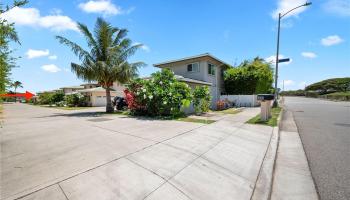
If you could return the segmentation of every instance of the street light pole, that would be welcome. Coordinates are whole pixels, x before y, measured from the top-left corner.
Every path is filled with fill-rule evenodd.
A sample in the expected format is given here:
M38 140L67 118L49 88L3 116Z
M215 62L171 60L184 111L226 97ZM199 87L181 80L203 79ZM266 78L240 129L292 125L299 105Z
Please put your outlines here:
M276 61L275 76L275 92L274 97L275 95L275 100L273 105L275 108L278 104L278 74L279 56L279 52L280 34L280 27L281 19L285 16L292 11L301 7L308 6L312 4L311 2L306 2L305 4L298 6L290 10L283 14L279 13L278 18L278 26L277 43Z
M280 33L280 25L281 17L281 13L279 13L278 20L278 27L277 42L277 46L276 59L275 76L275 97L274 106L276 107L278 104L277 99L278 101L278 73L279 57L279 49Z

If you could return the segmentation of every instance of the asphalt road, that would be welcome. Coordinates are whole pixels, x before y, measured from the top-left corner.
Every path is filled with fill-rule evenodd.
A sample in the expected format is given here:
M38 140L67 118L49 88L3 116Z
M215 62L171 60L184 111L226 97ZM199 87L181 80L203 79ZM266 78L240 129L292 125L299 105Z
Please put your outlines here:
M294 118L298 127L299 132L309 163L311 170L319 195L322 200L350 200L350 102L335 102L308 98L290 97L286 97L285 104L287 109L293 112Z

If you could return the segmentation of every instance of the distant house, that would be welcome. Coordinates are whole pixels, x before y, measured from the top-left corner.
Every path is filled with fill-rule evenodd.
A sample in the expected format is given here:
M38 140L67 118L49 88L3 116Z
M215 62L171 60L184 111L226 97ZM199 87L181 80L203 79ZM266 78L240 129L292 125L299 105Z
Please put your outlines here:
M70 86L62 87L59 89L38 92L36 97L37 99L39 95L43 93L54 93L60 91L61 91L66 95L75 94L79 93L87 97L89 107L90 106L96 107L99 106L105 106L106 104L106 90L103 88L97 83L85 83L78 86ZM113 100L114 97L118 96L123 97L124 95L123 90L124 92L125 87L124 85L117 82L114 82L112 87L111 90L111 99Z
M186 82L189 86L194 87L197 85L206 85L210 87L211 93L212 98L211 107L215 109L216 107L216 102L220 99L220 95L225 92L224 90L223 71L230 65L217 58L208 53L199 55L188 57L180 59L172 60L160 63L154 64L155 67L162 68L167 68L173 71L179 81Z
M106 90L98 85L99 84L94 84L90 83L88 84L82 84L83 87L84 85L84 89L77 91L78 92L82 94L88 98L88 105L96 107L97 106L106 106ZM110 92L111 94L111 99L113 100L114 97L118 96L123 97L124 95L123 90L124 92L125 87L124 85L117 82L114 82Z
M65 95L70 94L76 93L78 91L84 89L84 86L80 85L81 86L68 86L59 88L63 91L63 92Z

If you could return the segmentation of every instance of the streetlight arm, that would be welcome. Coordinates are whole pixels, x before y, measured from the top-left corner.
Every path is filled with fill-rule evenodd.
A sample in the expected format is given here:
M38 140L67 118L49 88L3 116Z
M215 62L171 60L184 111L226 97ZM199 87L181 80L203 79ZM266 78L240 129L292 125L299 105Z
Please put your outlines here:
M292 9L280 16L280 18L282 18L291 12L301 7L307 6L311 5L311 2L306 2L305 4L298 6Z

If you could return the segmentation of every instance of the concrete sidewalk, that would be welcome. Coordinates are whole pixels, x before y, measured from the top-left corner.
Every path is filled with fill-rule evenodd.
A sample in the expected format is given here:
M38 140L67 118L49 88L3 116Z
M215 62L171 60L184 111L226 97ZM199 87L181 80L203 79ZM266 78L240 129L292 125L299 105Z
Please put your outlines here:
M283 118L281 123L280 138L276 160L272 192L271 199L274 200L317 200L318 196L315 187L310 171L305 153L299 135L296 124L295 124L292 113L289 111L284 111Z
M79 200L100 199L251 199L253 194L262 165L273 134L273 128L265 126L251 125L243 123L257 114L259 109L246 109L242 112L234 115L228 115L217 122L210 125L173 121L138 119L115 115L95 117L77 115L62 115L53 110L24 105L19 108L5 105L5 112L9 112L8 121L1 132L1 168L1 199L48 199L52 200L59 199ZM18 112L24 112L26 117L24 119Z

